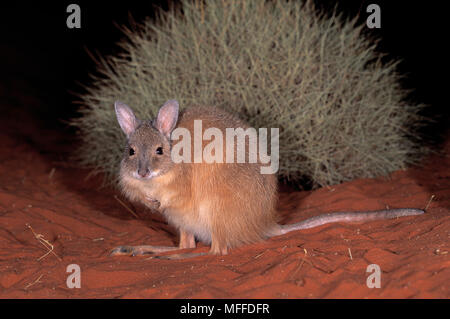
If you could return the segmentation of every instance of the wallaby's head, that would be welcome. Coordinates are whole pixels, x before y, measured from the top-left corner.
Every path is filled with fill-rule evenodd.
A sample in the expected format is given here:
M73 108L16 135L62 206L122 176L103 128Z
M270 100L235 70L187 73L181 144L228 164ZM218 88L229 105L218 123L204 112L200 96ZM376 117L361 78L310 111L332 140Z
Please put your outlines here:
M171 149L170 136L177 123L179 110L178 102L174 100L169 100L160 108L157 118L153 121L142 121L137 118L129 106L119 101L115 102L115 108L117 119L121 128L127 137L127 143L121 164L121 173L137 179L144 180L165 174L172 168L174 164L171 159Z

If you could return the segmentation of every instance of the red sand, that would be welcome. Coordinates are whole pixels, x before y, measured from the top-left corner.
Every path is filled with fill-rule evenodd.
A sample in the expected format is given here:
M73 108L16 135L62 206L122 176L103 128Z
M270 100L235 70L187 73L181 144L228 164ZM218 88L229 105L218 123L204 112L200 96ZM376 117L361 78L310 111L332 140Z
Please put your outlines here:
M311 192L281 192L279 207L283 223L296 222L311 216L339 210L369 210L405 207L424 208L434 194L425 215L359 224L331 224L304 231L298 231L263 242L233 250L226 256L206 256L184 260L157 260L144 257L108 257L109 250L118 245L129 244L176 245L177 237L161 217L138 208L138 220L113 197L119 194L113 190L98 188L98 179L85 179L89 172L70 167L56 154L70 145L59 133L34 127L30 121L19 133L11 126L0 135L0 261L0 298L222 298L450 298L450 259L449 255L450 215L450 142L446 147L446 156L434 156L427 160L425 168L394 172L389 179L362 179ZM81 289L68 289L66 266L77 263L81 269ZM366 267L374 263L381 267L381 288L368 289ZM32 232L54 245L54 255L47 250ZM201 244L196 251L206 251L207 247Z

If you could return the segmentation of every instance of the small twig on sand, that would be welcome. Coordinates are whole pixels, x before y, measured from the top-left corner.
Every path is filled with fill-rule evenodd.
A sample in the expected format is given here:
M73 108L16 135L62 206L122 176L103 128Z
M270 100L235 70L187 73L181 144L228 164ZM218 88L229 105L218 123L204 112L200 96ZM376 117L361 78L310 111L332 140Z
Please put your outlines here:
M116 196L118 195L114 195L114 198L125 208L137 219L139 219L139 216L130 208L122 201Z
M351 260L353 260L351 250L348 246L348 250L349 254Z
M256 259L263 255L266 251L263 251L263 252L253 257L255 259Z
M50 178L48 179L52 179L54 174L56 170L55 168L52 168L50 172L48 177Z
M24 287L25 290L32 286L33 285L40 282L40 280L43 276L43 274L41 274L34 282L27 284L28 285Z
M35 233L30 224L26 224L26 225L32 232L35 237L38 241L40 243L48 250L48 252L42 256L37 259L38 261L44 258L49 254L52 253L59 261L63 261L62 260L53 250L54 250L54 246L47 240L42 237L45 237L41 234L39 234Z
M430 198L425 208L424 207L425 212L431 203L435 196L434 193Z
M305 258L307 255L307 251L304 247L303 249L304 251L304 257L301 257L301 259L302 259L300 264L296 269L291 275L290 278L293 279L297 273L302 267L306 260L306 262L307 262L312 266L313 266L311 262L305 259Z

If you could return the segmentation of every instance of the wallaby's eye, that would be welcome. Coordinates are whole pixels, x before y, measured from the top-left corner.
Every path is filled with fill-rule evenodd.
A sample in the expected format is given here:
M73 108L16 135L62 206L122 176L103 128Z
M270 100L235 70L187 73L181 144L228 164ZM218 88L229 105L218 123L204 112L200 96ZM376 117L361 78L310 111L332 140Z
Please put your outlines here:
M158 147L156 150L156 154L161 155L163 154L163 148L162 147Z
M130 148L129 151L129 155L132 156L136 153L135 152L133 148Z

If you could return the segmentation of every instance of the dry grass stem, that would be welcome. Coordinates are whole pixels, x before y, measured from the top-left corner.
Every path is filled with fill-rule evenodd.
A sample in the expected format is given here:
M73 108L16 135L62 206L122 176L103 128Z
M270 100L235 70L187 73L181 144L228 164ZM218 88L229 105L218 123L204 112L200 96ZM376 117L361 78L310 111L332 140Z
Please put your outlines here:
M139 219L139 216L130 208L121 200L116 196L118 195L114 195L114 198L128 211L137 219Z
M27 284L28 285L23 288L26 290L30 287L36 284L37 283L39 283L41 278L43 277L43 274L41 274L34 282Z
M52 250L54 250L54 246L47 240L43 238L45 237L41 234L37 234L29 224L26 224L27 227L31 230L33 234L36 239L41 244L48 250L47 253L37 259L39 261L41 260L51 253L52 254L60 261L62 261L62 259Z
M430 198L425 208L423 209L426 211L431 203L435 197L434 193Z

